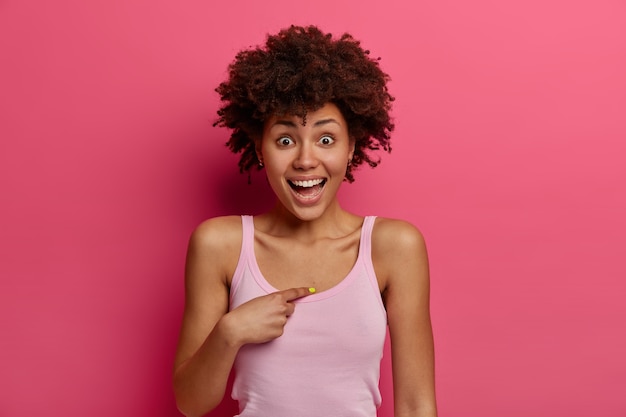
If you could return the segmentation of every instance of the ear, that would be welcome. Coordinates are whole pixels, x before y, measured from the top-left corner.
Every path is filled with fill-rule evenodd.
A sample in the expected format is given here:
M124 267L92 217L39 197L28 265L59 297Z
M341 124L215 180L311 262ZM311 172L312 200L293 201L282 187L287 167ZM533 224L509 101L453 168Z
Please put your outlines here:
M356 140L355 139L351 137L350 139L349 146L349 159L348 157L349 162L352 161L353 156L354 156Z
M262 151L261 140L259 139L254 139L255 149L255 151L258 161L262 163L263 161Z

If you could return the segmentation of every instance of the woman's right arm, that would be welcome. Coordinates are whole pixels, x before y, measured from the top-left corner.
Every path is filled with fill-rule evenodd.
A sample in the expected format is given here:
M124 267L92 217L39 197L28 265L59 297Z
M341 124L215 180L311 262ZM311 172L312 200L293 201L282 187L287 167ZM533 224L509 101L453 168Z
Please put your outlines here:
M177 406L181 412L187 416L202 416L219 404L223 397L231 369L239 347L230 334L226 315L229 301L228 278L235 269L241 245L241 230L239 218L230 218L226 217L208 220L199 226L191 236L188 248L185 270L185 303L183 319L175 360L173 383Z

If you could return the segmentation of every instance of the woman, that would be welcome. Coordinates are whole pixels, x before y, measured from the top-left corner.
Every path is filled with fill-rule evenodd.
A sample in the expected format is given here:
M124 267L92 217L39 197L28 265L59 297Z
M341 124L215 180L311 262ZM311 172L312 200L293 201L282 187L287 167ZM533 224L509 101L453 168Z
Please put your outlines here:
M388 77L348 33L338 40L314 27L291 27L267 39L265 46L240 52L229 68L229 78L216 89L222 100L217 125L233 129L228 145L233 152L241 152L240 170L265 169L268 181L277 198L273 210L257 216L227 216L207 220L195 230L190 240L186 270L186 305L175 363L174 386L178 408L187 416L201 416L216 407L223 398L231 370L236 370L232 396L239 401L240 416L295 417L374 417L381 401L378 385L383 345L388 323L392 350L395 416L436 417L432 334L429 310L429 273L425 245L420 231L405 221L352 214L341 208L336 193L344 180L353 181L353 170L362 164L378 165L369 152L381 148L389 150L389 133L394 129L389 114L392 99L386 87Z

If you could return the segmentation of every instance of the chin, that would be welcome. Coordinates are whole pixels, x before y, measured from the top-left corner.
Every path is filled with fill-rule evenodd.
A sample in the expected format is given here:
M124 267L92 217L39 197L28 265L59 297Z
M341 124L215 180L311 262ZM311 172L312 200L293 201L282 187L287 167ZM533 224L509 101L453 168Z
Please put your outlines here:
M301 221L307 222L316 220L322 217L327 210L327 207L318 205L319 206L303 207L285 206L283 203L283 209L295 218Z

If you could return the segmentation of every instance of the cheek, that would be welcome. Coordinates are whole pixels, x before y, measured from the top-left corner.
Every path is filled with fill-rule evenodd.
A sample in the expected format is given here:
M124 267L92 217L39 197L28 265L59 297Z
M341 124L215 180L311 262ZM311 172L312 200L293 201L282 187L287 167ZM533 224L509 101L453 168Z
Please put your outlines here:
M265 173L268 181L272 189L276 190L281 187L282 187L284 174L284 167L275 160L270 158L268 161L266 158L265 169Z
M349 161L351 159L351 155L347 152L340 155L336 155L332 160L327 162L328 166L332 166L333 171L338 172L346 172Z
M264 153L264 159L267 173L276 174L283 174L289 164L289 159L285 155L269 152Z

